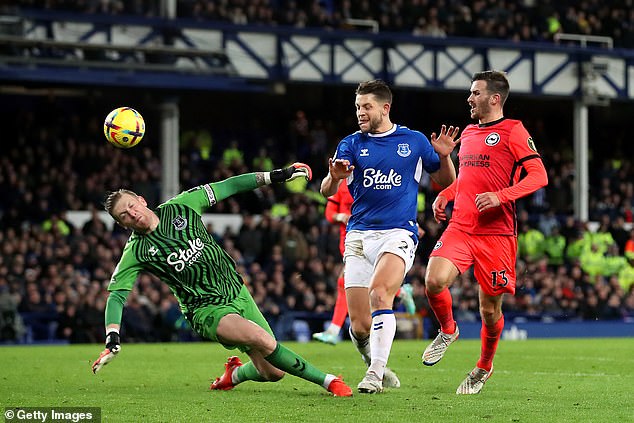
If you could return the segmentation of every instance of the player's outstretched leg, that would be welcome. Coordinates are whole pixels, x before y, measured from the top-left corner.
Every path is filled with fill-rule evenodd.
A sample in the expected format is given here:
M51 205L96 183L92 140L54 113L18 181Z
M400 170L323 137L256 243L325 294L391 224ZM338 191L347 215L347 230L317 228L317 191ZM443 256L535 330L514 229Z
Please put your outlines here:
M485 383L490 377L493 373L493 366L490 371L485 370L478 367L475 367L467 376L457 389L456 394L461 395L479 394Z
M459 336L459 330L457 324L456 324L454 333L450 334L445 333L439 330L439 333L434 340L425 350L422 356L423 364L430 366L434 365L442 359L450 344L456 341Z
M337 396L352 396L352 390L344 383L342 379L331 374L327 374L316 368L302 357L279 343L277 343L275 350L264 359L278 369L290 374L322 386L327 390Z

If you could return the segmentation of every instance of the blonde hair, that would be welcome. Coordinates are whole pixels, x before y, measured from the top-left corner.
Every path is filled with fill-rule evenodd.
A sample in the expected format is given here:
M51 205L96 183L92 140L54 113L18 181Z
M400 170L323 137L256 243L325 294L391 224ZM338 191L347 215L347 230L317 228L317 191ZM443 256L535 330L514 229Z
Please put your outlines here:
M119 220L113 213L113 209L124 194L128 194L136 198L139 196L136 193L130 190L121 188L115 191L110 192L107 194L103 204L105 209L115 221L119 222Z

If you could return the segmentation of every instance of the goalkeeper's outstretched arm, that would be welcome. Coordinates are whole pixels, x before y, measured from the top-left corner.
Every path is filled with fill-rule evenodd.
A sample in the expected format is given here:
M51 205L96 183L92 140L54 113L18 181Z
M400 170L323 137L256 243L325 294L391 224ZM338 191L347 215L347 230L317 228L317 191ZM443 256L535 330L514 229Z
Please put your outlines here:
M262 186L279 183L289 182L297 178L303 177L309 182L312 178L312 171L310 167L303 163L295 163L283 169L278 169L268 172L255 172L234 176L221 181L210 184L215 194L216 201L220 201L233 195L242 192L250 191Z

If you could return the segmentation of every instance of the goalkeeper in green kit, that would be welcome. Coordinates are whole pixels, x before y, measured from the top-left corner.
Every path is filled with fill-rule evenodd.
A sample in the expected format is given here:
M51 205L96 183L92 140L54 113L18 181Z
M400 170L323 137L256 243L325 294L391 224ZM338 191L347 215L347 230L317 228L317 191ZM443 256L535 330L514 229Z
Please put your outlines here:
M207 231L201 217L203 211L229 196L268 184L286 182L301 177L311 180L312 171L306 164L296 163L289 167L268 172L247 173L196 187L182 193L151 210L143 197L124 189L110 193L105 201L105 208L118 224L133 231L123 250L122 256L114 271L108 289L110 293L105 310L106 347L92 366L94 374L117 356L121 350L119 331L124 304L140 272L152 273L166 283L181 305L181 309L195 331L203 337L220 343L228 349L237 348L248 355L252 361L243 364L237 356L230 357L225 366L225 373L211 384L211 390L228 390L245 381L279 381L286 372L320 385L335 396L352 396L352 391L340 377L320 371L300 356L277 342L269 325L259 310L237 271L233 259L218 245Z

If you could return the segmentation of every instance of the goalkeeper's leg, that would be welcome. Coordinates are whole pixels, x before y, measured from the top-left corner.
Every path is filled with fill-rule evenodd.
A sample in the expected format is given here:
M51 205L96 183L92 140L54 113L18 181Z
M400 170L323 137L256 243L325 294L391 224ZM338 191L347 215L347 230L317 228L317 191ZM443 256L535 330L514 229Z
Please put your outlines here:
M343 396L348 396L345 389L341 390L343 383L334 375L325 373L315 367L302 357L277 342L271 334L253 322L235 314L227 314L220 320L216 332L218 339L225 344L242 346L242 350L246 350L252 360L251 362L256 369L259 376L265 380L274 381L281 379L285 372L319 385L336 395ZM235 382L239 384L241 378L248 375L237 370ZM255 380L252 376L249 380Z

